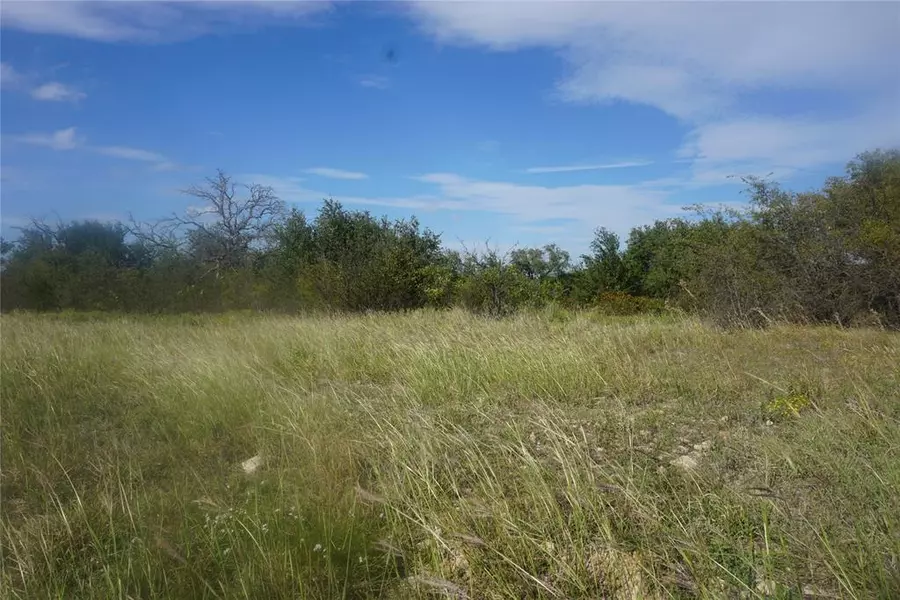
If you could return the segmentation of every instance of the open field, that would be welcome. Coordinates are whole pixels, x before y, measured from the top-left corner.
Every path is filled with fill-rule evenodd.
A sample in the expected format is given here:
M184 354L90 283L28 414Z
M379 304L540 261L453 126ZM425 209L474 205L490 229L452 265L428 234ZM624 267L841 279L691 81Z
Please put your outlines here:
M900 598L900 335L875 330L781 327L760 331L718 331L686 318L598 320L586 315L553 319L538 314L491 322L456 312L391 316L291 318L245 316L152 318L9 316L2 317L2 596L13 598L301 598L366 597L573 598L764 597Z

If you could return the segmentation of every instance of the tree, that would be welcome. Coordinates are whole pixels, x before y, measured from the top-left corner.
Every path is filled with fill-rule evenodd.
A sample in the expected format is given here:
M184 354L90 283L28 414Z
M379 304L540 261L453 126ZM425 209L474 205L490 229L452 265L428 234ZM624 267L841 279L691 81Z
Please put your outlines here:
M588 302L594 301L600 293L612 291L625 291L627 287L626 275L620 249L620 244L618 235L603 227L595 229L595 236L590 245L593 254L582 256L583 268L579 275L577 295L581 301Z
M385 218L377 219L365 211L348 211L338 202L325 199L313 223L308 223L302 213L295 212L275 229L276 245L270 255L285 283L291 280L295 290L309 302L320 302L341 310L396 310L420 307L440 295L435 289L442 274L436 268L441 261L439 236L421 227L417 219L390 221Z
M462 305L472 311L496 317L501 317L513 313L534 296L535 287L516 265L511 262L512 253L500 254L496 249L492 249L486 245L483 253L464 249L459 294Z
M664 299L676 297L681 291L679 285L687 274L692 257L689 239L692 229L691 225L683 219L669 219L656 222L652 225L632 229L629 236L626 249L622 257L628 294L639 296L649 296Z
M157 251L185 251L207 266L207 271L219 274L223 271L247 265L253 250L261 250L270 239L277 225L284 216L285 206L271 187L257 184L240 185L220 169L215 176L206 178L205 185L193 185L182 192L199 201L200 205L189 207L184 214L175 214L154 224L134 224L131 231L140 240ZM246 192L242 197L237 194L240 188Z
M847 275L864 305L864 309L878 313L890 324L900 325L900 149L878 150L861 154L847 165L847 175L843 178L830 178L823 189L822 207L824 226L840 248Z
M393 310L459 305L480 313L503 317L523 307L557 302L603 306L613 312L656 310L663 298L727 324L758 324L781 318L804 322L873 323L900 328L900 149L863 153L848 164L845 176L829 178L820 190L795 194L763 179L745 178L750 197L745 209L696 209L696 218L667 220L631 230L624 251L617 235L604 228L597 229L590 250L579 268L572 268L568 254L555 245L512 250L504 255L487 247L484 252L442 251L439 237L414 219L388 221L326 199L313 220L296 209L285 216L283 204L267 186L238 186L224 172L184 191L199 205L159 222L130 225L90 221L50 224L36 220L13 241L0 240L0 291L2 308L152 311L215 311L245 308L295 311L315 307L346 311Z
M570 255L555 244L548 244L541 248L532 248L516 249L510 252L509 257L510 263L515 266L528 278L534 280L543 280L547 278L559 278L570 270Z
M123 289L119 286L119 273L136 268L141 257L126 241L127 229L120 224L87 220L52 225L35 219L30 225L22 229L20 237L14 244L6 244L3 273L3 302L6 308L22 307L49 310L61 308L100 309L112 309L118 306Z

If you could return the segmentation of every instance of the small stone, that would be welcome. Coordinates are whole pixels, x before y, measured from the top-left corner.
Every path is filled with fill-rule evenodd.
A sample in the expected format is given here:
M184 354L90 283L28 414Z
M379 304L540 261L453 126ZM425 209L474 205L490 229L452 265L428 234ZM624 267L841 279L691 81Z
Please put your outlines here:
M757 583L756 588L757 592L764 596L774 596L777 588L776 583L770 580L761 580Z
M241 467L246 474L252 474L257 471L262 464L263 460L261 455L257 454L241 463Z
M699 465L698 461L694 457L690 455L683 455L671 461L670 464L688 471L696 469Z
M700 452L709 451L712 447L712 441L706 440L698 444L693 445L694 450Z
M808 584L802 585L802 593L804 598L840 598L839 594L825 590L816 586Z
M773 426L774 424L772 420L767 420L765 424L768 426Z

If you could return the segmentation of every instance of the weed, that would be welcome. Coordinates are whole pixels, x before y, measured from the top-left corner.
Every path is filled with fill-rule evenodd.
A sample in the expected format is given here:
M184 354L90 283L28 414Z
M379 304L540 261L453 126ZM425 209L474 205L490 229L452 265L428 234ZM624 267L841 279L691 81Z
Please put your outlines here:
M152 317L17 314L2 316L2 514L0 583L6 597L363 598L467 597L472 598L798 597L808 593L850 598L899 596L900 468L899 336L886 331L773 326L763 330L716 330L682 315L606 317L559 310L496 321L453 311L350 317L285 318L244 315ZM669 463L692 448L696 469L680 470ZM759 419L761 407L779 425L772 428Z

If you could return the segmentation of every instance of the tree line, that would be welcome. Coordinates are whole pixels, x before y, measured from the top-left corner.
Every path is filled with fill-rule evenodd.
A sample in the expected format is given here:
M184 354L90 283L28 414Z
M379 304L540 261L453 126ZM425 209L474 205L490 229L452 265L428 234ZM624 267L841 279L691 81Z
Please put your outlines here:
M575 260L556 244L501 252L488 248L457 251L443 248L440 237L413 218L389 221L326 199L313 217L286 206L269 186L239 185L223 171L186 191L200 206L154 222L113 223L90 221L50 224L36 220L13 241L3 241L0 277L0 309L165 312L223 311L244 309L282 311L391 311L459 306L485 315L504 316L526 308L554 307L562 310L583 307L620 314L682 310L699 313L723 324L761 325L774 321L900 326L900 150L878 150L862 154L848 164L845 176L828 178L819 190L796 193L761 178L746 179L750 202L741 210L695 208L684 218L668 219L632 229L625 243L605 228L597 229L588 254Z

